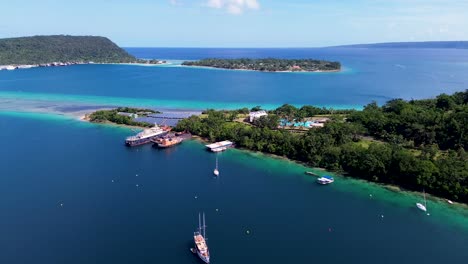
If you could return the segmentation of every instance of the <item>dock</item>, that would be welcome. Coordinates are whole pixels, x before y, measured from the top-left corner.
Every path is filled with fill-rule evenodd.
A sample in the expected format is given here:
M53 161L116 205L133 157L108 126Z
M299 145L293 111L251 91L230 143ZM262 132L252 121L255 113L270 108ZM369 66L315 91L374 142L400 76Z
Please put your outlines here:
M217 142L212 144L206 145L206 146L210 151L215 152L220 152L225 150L234 146L234 143L226 140L226 141Z

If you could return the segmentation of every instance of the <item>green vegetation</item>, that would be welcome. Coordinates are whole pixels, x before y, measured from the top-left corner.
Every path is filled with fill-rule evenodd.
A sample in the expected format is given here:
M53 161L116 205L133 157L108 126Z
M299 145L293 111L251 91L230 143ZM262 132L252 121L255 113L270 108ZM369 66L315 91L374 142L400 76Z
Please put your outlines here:
M297 108L294 105L285 104L270 112L277 115L290 121L297 120L295 121L300 121L307 117L318 116L329 116L331 115L337 117L344 114L349 114L356 111L355 110L345 109L337 109L337 110L329 108L320 108L308 105Z
M126 63L141 62L118 46L107 38L94 36L76 36L56 35L54 36L40 36L0 39L0 65L42 64L57 62L82 62L86 63L91 61L98 63Z
M377 182L397 185L411 190L420 191L424 189L432 194L466 203L468 203L468 155L465 151L467 147L468 108L467 91L450 95L441 95L435 99L406 101L400 100L393 100L381 107L373 103L365 107L364 111L348 111L348 116L345 120L342 115L332 114L332 121L327 123L324 128L311 129L304 133L291 133L281 129L277 129L271 124L280 118L291 118L301 110L289 105L277 109L267 118L257 120L254 126L233 121L238 111L220 111L208 110L204 118L193 116L178 123L175 129L179 131L186 130L211 141L232 140L239 146L246 149L274 154L303 162L315 167L321 167L334 171L345 173L350 176ZM314 109L313 114L317 108L304 107L300 109ZM378 142L368 135L378 137Z
M222 59L210 58L197 61L186 61L182 63L182 65L191 66L200 66L217 68L230 69L252 70L259 71L277 72L278 71L305 71L309 72L318 71L339 71L342 65L338 62L332 62L320 60L306 59L277 59L273 58L259 59L250 59L246 58L236 59Z
M142 109L136 108L120 107L120 108L109 110L101 110L91 113L88 118L92 122L100 123L105 122L110 122L118 124L122 124L132 126L147 127L151 127L154 125L149 123L143 122L134 121L132 117L120 114L119 113L137 114L140 116L144 116L151 113L160 113L151 109Z
M465 91L456 93L450 96L445 94L439 95L436 99L424 100L413 100L408 102L401 99L391 100L381 107L374 103L365 106L364 110L353 113L349 117L349 121L363 125L367 130L369 134L377 138L388 142L392 142L409 146L420 147L433 145L443 150L464 148L466 151L468 147L468 93Z

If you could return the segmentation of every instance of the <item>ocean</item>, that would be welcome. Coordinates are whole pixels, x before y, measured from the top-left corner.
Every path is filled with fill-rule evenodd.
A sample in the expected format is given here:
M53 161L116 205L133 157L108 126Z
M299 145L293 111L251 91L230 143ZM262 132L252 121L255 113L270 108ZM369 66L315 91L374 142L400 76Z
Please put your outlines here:
M66 67L56 67L0 72L0 100L11 100L22 99L106 105L125 104L158 107L191 109L252 107L258 105L268 108L273 108L286 103L301 105L307 104L338 108L360 108L373 101L383 103L394 98L415 99L433 97L441 93L450 93L466 89L468 64L468 50L449 50L365 49L346 49L340 48L318 49L157 49L133 48L127 50L141 58L157 58L170 60L172 64L160 66L110 65L81 65ZM244 57L312 58L341 61L344 68L341 73L271 73L244 71L234 71L184 67L180 66L180 61L197 59L206 57L222 57L227 58Z
M172 149L159 150L148 145L131 149L123 145L124 139L135 132L127 128L81 122L71 113L120 104L160 108L180 109L233 108L258 104L271 107L284 103L305 104L339 107L359 107L373 100L381 103L392 98L424 98L465 89L468 51L458 50L435 50L235 49L127 49L139 57L168 59L176 62L166 66L88 65L0 72L0 136L3 140L0 150L0 235L0 262L13 264L34 263L113 263L202 263L190 251L200 211L206 213L208 242L213 263L399 263L464 263L468 257L468 208L432 198L428 200L428 215L418 210L414 204L423 200L422 194L395 191L385 187L337 175L333 185L320 186L305 171L329 174L282 159L235 149L218 154L220 178L213 177L216 155L207 151L201 142L192 139ZM207 57L243 57L309 57L342 61L346 69L340 73L264 73L178 67L180 60Z

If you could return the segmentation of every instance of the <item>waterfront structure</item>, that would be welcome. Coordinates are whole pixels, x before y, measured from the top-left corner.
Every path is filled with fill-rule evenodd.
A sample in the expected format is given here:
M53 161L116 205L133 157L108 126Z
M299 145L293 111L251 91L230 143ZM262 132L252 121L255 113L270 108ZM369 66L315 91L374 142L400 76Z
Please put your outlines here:
M220 152L226 150L226 149L234 146L234 143L230 141L226 140L226 141L217 142L212 144L206 145L206 146L210 151L215 152Z
M263 116L267 116L268 115L266 111L265 110L262 110L258 111L254 111L249 113L249 121L252 122L256 119L257 119Z

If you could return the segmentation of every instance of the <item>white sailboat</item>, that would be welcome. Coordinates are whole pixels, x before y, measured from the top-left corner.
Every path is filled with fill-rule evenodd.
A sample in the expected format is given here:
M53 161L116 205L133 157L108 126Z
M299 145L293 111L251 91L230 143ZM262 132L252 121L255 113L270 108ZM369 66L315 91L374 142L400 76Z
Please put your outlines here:
M206 242L207 238L206 237L206 228L205 219L205 215L203 212L203 222L201 222L200 215L199 213L199 225L198 229L195 233L194 231L194 236L195 248L192 249L192 252L197 254L202 261L207 264L211 263L210 262L210 255L207 243Z
M219 176L218 163L218 156L216 156L216 166L213 172L215 176Z
M427 207L425 193L423 189L424 201L424 205L420 203L416 203L416 205L418 208L419 209L425 212L427 212Z

